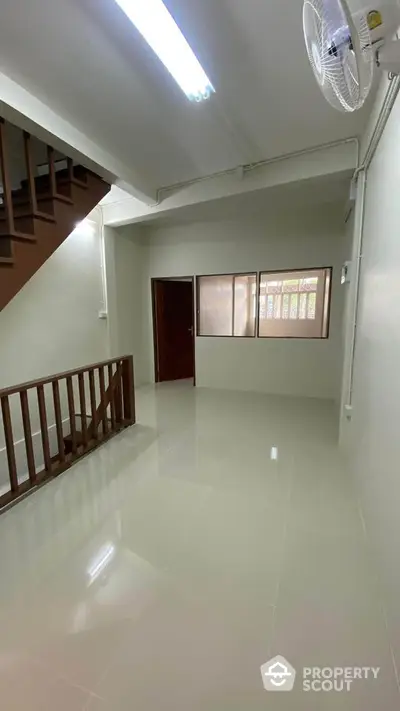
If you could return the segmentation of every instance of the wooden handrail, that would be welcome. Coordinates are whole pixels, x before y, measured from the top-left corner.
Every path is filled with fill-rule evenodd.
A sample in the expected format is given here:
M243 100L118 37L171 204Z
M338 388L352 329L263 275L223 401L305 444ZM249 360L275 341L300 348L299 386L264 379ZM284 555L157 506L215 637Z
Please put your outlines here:
M0 390L0 398L8 473L9 491L0 496L0 510L20 497L27 494L46 481L62 472L80 457L87 453L125 427L135 423L133 356L123 356L43 378ZM37 408L35 412L30 411L30 396L36 396ZM12 425L15 414L19 415L14 420L23 431L23 440ZM22 467L18 448L22 443L25 456L22 460ZM38 428L36 446L32 432ZM18 394L19 398L13 401L13 396ZM89 416L86 403L90 403ZM54 421L49 421L49 411ZM0 480L0 490L5 482ZM80 413L75 409L78 402ZM50 436L52 427L56 431ZM60 384L64 395L62 399ZM68 433L63 429L68 426ZM99 404L96 400L99 394Z
M96 370L103 366L107 366L131 359L133 357L129 355L125 355L120 357L99 362L82 367L76 369L58 373L44 378L23 383L17 386L14 386L0 390L0 397L3 397L18 393L22 390L27 390L42 385L52 384L54 382L58 380L65 379L69 376L73 376L88 372L91 370Z

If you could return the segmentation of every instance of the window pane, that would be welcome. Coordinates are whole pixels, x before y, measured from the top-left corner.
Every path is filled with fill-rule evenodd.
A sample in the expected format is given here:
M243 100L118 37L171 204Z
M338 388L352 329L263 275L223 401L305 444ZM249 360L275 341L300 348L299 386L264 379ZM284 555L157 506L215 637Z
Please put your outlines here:
M307 307L307 319L311 320L315 319L316 311L316 294L311 292L308 296Z
M267 308L267 318L273 318L274 316L274 296L272 295L268 295ZM261 297L264 298L265 300L265 297Z
M290 295L286 294L283 297L283 303L282 318L284 319L288 319L289 317L289 296ZM277 319L281 318L277 315Z
M198 277L198 336L224 336L255 337L257 298L257 278L255 273L247 275L221 275ZM264 304L260 303L260 308L266 308L264 295Z
M262 318L265 318L269 316L267 316L266 307L266 298L265 294L260 294L260 304L259 306L260 310L260 314L262 314Z
M227 276L207 276L199 278L199 335L219 336L232 335L233 329L233 277L229 275Z
M261 294L267 294L267 306L260 304L259 319L259 337L268 337L326 338L328 333L328 325L331 269L314 269L281 273L264 273L260 275Z
M305 293L301 293L300 296L300 303L299 318L304 320L306 317L307 298L307 294Z
M290 298L290 319L297 319L298 317L298 295L296 294L292 294Z
M298 279L296 280L285 280L283 283L283 291L289 293L298 292L299 288L299 281Z
M234 276L234 336L242 336L251 337L255 336L255 329L256 315L254 306L254 302L256 283L256 274L252 275L242 275Z

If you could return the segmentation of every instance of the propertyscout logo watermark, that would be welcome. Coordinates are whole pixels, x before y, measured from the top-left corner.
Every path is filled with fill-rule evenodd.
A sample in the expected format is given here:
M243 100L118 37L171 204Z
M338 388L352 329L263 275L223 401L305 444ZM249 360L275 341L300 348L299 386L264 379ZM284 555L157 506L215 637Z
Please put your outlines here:
M303 692L349 692L354 683L359 683L363 680L376 679L380 671L380 667L303 667L301 671L301 680ZM261 674L264 687L267 691L292 691L296 678L296 671L288 661L283 656L276 656L261 666Z

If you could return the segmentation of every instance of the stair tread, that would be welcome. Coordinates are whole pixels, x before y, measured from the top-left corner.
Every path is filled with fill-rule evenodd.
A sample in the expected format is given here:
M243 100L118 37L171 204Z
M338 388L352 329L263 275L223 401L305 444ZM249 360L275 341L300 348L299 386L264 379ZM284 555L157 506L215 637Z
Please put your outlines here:
M49 222L56 222L56 220L55 216L50 213L49 213L42 211L38 210L34 212L23 216L34 217L40 219L42 219Z
M46 194L38 193L40 194L36 197L38 202L43 201L50 199L57 201L63 202L67 204L71 204L71 206L74 202L73 199L67 196L60 193L57 193L53 195L49 194L51 193Z
M34 234L30 234L19 232L15 230L11 233L4 234L0 234L0 238L4 238L17 239L23 241L31 242L36 243L37 239L35 235Z
M70 182L75 185L83 188L87 190L88 186L86 182L76 178L73 178Z
M21 211L14 215L14 221L19 220L17 219L34 218L40 219L42 220L55 223L56 219L54 215L40 211L32 212L30 209L25 211ZM0 222L4 222L7 218L0 213Z
M63 169L56 172L56 183L65 184L69 182L80 186L86 189L88 187L86 180L76 176L76 174L74 174L71 180L68 169ZM45 184L46 186L49 182L49 174L44 175L35 177L35 185L39 186ZM87 170L81 166L75 166L74 169L77 173L83 175L85 178L87 175ZM28 180L24 179L21 183L21 187L26 189L28 186Z
M44 192L38 191L36 194L36 199L37 203L46 202L53 200L69 204L73 204L73 199L65 195L58 193L54 194L54 195L49 192ZM22 189L13 193L13 206L18 207L27 205L31 204L28 192Z

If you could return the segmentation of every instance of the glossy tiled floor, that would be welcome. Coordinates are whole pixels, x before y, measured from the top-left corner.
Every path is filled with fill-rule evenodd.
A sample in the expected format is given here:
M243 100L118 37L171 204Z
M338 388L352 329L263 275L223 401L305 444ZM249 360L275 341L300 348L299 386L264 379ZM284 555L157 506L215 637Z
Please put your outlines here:
M353 491L336 446L335 415L329 403L245 394L197 390L182 384L142 389L138 394L138 423L55 481L0 517L0 698L3 711L227 711L296 710L394 711L399 705L399 695L378 592ZM276 654L284 655L298 671L303 666L380 666L379 679L354 682L349 693L305 693L297 680L292 693L266 692L261 684L260 665Z

